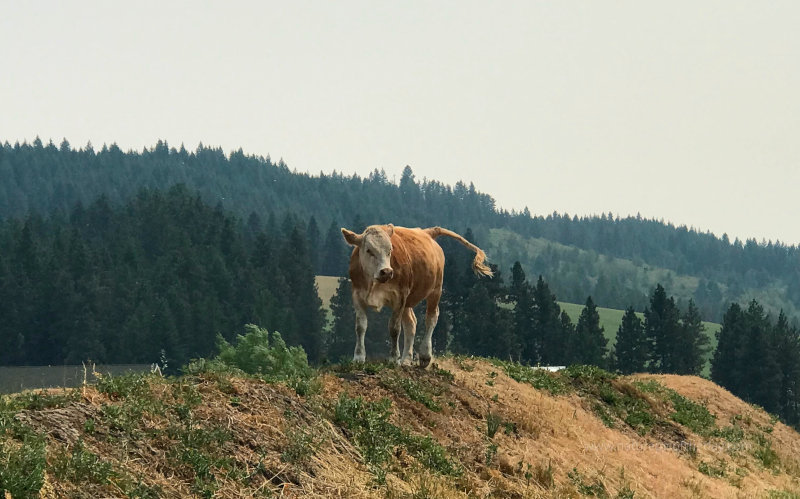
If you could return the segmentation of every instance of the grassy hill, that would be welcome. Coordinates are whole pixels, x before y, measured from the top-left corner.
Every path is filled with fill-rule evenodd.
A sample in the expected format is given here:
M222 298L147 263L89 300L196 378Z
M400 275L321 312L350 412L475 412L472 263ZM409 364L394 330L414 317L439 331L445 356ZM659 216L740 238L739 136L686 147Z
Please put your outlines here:
M707 380L695 377L640 375L618 377L591 367L577 366L558 373L535 371L513 363L449 356L427 371L379 364L333 366L298 385L295 378L276 383L209 365L183 376L166 378L153 374L116 377L82 389L24 393L0 398L0 491L9 490L5 497L438 497L796 497L800 492L800 434Z

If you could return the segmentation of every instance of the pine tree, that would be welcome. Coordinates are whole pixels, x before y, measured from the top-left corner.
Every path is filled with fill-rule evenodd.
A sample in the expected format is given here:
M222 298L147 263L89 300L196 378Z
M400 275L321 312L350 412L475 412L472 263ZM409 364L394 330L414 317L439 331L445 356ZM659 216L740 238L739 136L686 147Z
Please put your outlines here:
M534 333L534 305L532 291L531 287L527 280L521 265L517 260L512 269L512 277L509 289L509 294L508 301L513 302L512 322L512 326L515 343L522 345L529 341L528 336ZM531 362L531 358L525 358L523 353L520 348L516 354L517 360Z
M348 265L350 253L351 253L343 239L340 227L334 220L330 225L326 233L320 273L321 275L342 277L348 275Z
M454 341L461 352L477 355L507 359L517 357L519 350L513 330L513 320L510 310L499 307L499 301L503 298L502 279L497 268L493 267L494 279L476 279L466 296L463 312L464 316L464 322L455 334Z
M778 358L774 330L767 317L762 306L756 300L752 300L745 313L745 321L746 325L744 346L745 350L739 352L739 367L743 372L742 398L750 402L758 404L768 411L774 411L779 405L780 396L779 391L782 379Z
M280 272L288 286L282 293L284 307L291 311L290 319L280 332L288 345L303 345L310 362L317 362L321 359L323 344L322 330L324 323L322 308L322 303L319 297L307 241L296 225L284 242L279 254ZM284 225L291 223L286 221Z
M679 329L678 341L675 342L673 355L674 363L674 373L679 374L689 374L698 375L702 372L708 350L708 338L704 333L705 328L701 319L699 309L695 306L694 301L690 300L686 311L681 318Z
M554 295L540 274L532 293L533 308L533 330L526 337L521 339L522 345L523 358L532 364L536 363L558 365L563 365L565 360L568 356L566 349L565 339L562 333L560 314L561 310ZM571 351L570 356L576 353Z
M650 358L648 369L652 372L670 373L675 372L674 346L678 338L679 332L679 313L673 297L667 297L666 292L659 283L651 295L649 307L644 310L645 320L644 324L645 332L649 342Z
M317 223L316 218L312 215L309 220L306 232L306 238L308 242L310 256L314 273L320 275L321 273L323 251L322 250L322 244L320 236L320 230Z
M564 347L564 358L561 365L570 365L579 362L578 358L576 354L578 349L575 326L572 321L568 313L563 309L560 316L561 331Z
M590 295L586 301L585 306L581 312L578 322L575 329L575 340L574 353L577 363L592 365L605 368L607 364L606 348L607 340L604 335L604 330L600 323L599 314L595 305Z
M787 318L782 310L775 326L777 359L781 373L781 382L779 402L777 412L787 423L796 427L800 424L800 378L800 337L797 331L789 326Z
M471 284L467 281L471 276L471 272L461 258L460 251L464 249L457 243L449 238L441 238L438 242L444 251L445 257L445 264L443 282L443 291L439 306L440 314L433 340L434 352L441 353L450 349L465 352L454 338L465 323L463 311L467 294Z
M326 358L330 361L335 362L344 359L352 359L355 341L355 317L352 299L352 289L349 279L341 277L338 281L338 285L335 293L330 302L330 306L333 322L327 346Z
M644 372L648 357L648 344L643 325L640 319L636 314L633 307L629 307L624 314L621 325L619 327L616 338L615 353L615 365L618 370L624 374L629 374L639 372Z
M721 329L716 333L717 345L711 363L711 380L736 394L742 390L742 376L739 363L740 359L739 354L744 351L745 333L745 326L744 313L738 304L732 303L723 318Z

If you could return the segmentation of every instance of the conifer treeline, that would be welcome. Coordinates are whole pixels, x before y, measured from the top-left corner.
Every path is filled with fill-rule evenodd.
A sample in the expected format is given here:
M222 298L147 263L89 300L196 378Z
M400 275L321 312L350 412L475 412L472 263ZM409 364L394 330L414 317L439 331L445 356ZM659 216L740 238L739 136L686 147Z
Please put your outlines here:
M724 317L722 328L717 334L718 344L711 363L711 379L745 400L760 405L768 411L781 417L784 421L797 427L800 423L800 337L797 330L790 327L783 312L774 321L765 313L763 307L753 299L746 309L735 303L730 306Z
M217 332L229 339L247 323L263 324L281 332L289 343L303 345L312 360L318 360L323 351L321 304L315 286L313 260L306 235L308 226L289 215L279 223L273 218L263 223L253 216L245 226L219 208L208 207L200 198L179 185L166 193L143 191L123 207L113 208L103 197L85 208L79 203L66 219L43 219L35 216L0 224L0 365L39 365L77 363L87 359L105 363L151 363L164 356L176 368L191 358L212 353Z
M78 200L86 206L103 194L112 206L122 206L142 188L163 189L182 182L213 206L218 203L244 220L252 213L274 213L280 220L288 213L307 221L314 215L321 233L335 221L347 226L357 214L371 218L364 222L417 226L473 227L501 268L509 268L517 259L531 275L544 274L562 299L577 302L590 293L597 303L619 309L633 303L640 309L646 304L648 291L659 281L670 287L684 306L692 297L704 319L719 321L731 301L743 301L755 295L768 310L785 310L792 324L800 317L800 249L777 242L738 241L639 217L617 218L609 214L580 218L563 214L532 214L527 210L512 212L497 209L493 198L460 181L452 187L430 179L417 179L408 166L397 180L376 169L365 178L338 173L313 175L293 173L284 162L248 155L240 150L227 155L220 149L201 145L194 150L171 147L163 140L147 150L123 152L115 145L75 149L65 139L59 146L36 139L31 143L0 145L0 218L21 218L33 211L46 215L56 211L67 215ZM533 254L511 245L491 246L489 229L503 229L561 244ZM684 290L660 278L654 280L647 274L655 268L669 269L677 275L695 276L700 283ZM634 261L635 267L623 269L608 256Z

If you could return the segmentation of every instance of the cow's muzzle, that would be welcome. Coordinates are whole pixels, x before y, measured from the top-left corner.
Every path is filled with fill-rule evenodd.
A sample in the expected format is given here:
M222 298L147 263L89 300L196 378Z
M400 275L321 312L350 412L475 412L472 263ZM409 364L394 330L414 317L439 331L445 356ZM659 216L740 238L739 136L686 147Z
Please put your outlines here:
M381 283L385 283L392 279L393 275L393 271L392 269L387 267L388 268L381 269L377 278L377 280Z

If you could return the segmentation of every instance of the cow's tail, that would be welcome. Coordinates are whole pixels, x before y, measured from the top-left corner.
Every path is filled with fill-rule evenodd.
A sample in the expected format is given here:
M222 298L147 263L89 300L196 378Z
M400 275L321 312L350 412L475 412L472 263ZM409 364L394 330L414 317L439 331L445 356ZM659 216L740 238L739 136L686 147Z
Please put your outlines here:
M492 277L494 272L484 263L486 259L485 252L457 233L441 227L431 227L424 230L434 239L443 235L448 236L457 240L463 245L476 253L475 257L472 264L473 271L477 274Z

